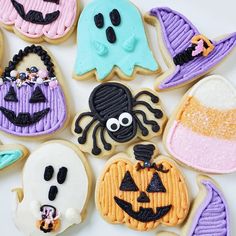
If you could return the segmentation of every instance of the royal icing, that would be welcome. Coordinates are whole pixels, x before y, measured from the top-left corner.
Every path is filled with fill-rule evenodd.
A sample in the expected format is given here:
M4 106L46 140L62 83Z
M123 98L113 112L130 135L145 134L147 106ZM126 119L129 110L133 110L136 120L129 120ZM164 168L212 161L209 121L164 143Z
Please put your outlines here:
M77 57L75 67L75 72L76 76L80 77L92 72L94 73L99 81L106 79L116 68L120 70L119 76L126 78L132 77L137 66L143 70L156 72L159 68L155 60L149 47L143 24L142 16L137 8L127 0L94 0L86 6L81 15L78 25L78 42Z
M39 46L32 45L32 46L26 48L14 56L12 61L10 61L8 66L0 79L1 80L0 89L0 130L4 131L11 134L19 136L36 136L50 134L62 128L67 118L66 104L64 94L58 79L56 76L53 64L51 58L43 48ZM38 68L34 66L27 68L23 72L17 71L17 65L23 61L30 60L30 55L36 55L43 61L45 68Z
M236 46L236 32L218 41L212 41L203 36L188 19L179 13L168 8L155 8L150 11L150 15L157 18L160 24L160 28L163 36L164 45L170 58L171 66L171 70L164 74L159 78L160 84L158 81L158 90L170 89L193 81L194 79L206 74L224 59Z
M115 146L119 144L127 143L139 137L145 140L149 139L162 133L163 126L166 120L166 117L160 104L157 94L151 90L143 90L133 93L124 85L120 83L105 83L96 87L90 95L89 102L90 111L79 114L75 119L73 123L73 130L78 139L79 146L83 151L88 152L96 156L103 156L110 152L114 151Z
M187 216L189 208L189 204L188 191L182 175L175 165L165 158L154 160L153 158L158 152L153 144L149 143L143 143L132 146L132 159L129 155L122 153L118 154L109 160L102 174L97 183L96 190L96 204L99 211L104 219L111 223L125 224L130 228L141 231L146 231L154 229L161 224L172 226L180 224Z
M236 94L235 90L227 80L219 76L210 76L197 83L187 94L178 111L173 120L168 126L169 127L166 132L166 146L170 154L175 158L188 166L201 171L212 173L228 173L236 170L236 126L235 122L236 118Z
M17 227L26 235L42 236L48 233L56 235L61 233L74 224L78 224L81 223L84 212L84 208L88 198L90 183L90 179L85 159L82 153L78 152L72 144L62 141L52 141L44 144L38 149L30 155L25 165L23 173L23 181L24 187L21 191L23 195L23 199L18 199L16 210L14 213L14 219Z
M73 29L77 16L78 7L77 4L77 0L6 0L0 0L1 9L0 10L0 22L7 26L14 26L17 31L21 34L32 39L36 39L44 36L52 40L59 39L63 37L69 33Z
M1 170L9 166L17 161L21 158L23 157L24 153L20 150L3 150L5 151L0 151L0 170Z

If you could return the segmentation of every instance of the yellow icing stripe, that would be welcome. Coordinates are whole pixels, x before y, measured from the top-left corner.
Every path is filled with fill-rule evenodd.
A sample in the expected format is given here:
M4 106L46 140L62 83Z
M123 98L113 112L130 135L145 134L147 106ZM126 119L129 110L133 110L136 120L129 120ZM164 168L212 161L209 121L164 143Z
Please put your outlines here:
M222 111L204 106L194 97L190 97L184 104L180 110L179 114L177 116L177 121L180 121L184 126L189 128L195 132L201 134L205 136L214 137L225 139L236 139L236 109L232 109L227 111Z

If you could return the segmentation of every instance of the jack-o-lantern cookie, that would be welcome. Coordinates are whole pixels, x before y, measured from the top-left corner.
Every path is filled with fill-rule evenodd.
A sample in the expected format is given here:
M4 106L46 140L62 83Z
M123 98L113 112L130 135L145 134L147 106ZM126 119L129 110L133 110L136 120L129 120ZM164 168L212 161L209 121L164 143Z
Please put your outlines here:
M162 134L163 128L166 123L167 119L160 103L160 100L155 92L149 89L144 89L132 92L130 89L123 84L112 82L107 82L96 87L92 92L89 99L89 103L90 111L78 114L75 118L72 127L73 132L78 138L79 148L84 152L86 152L98 157L102 157L110 155L114 152L117 145L123 145L135 140L136 138L140 138L143 140L149 140L155 136L158 136Z
M46 50L39 46L32 45L27 47L23 50L20 50L18 54L14 55L13 59L9 63L0 79L0 130L12 135L24 137L38 137L50 135L64 127L68 117L66 102L66 98L63 91L63 81L61 73L57 67L55 62L51 57Z
M212 173L228 173L236 171L236 90L227 80L222 77L217 75L208 77L199 82L189 90L178 107L176 112L174 112L169 122L165 131L164 138L165 145L168 151L175 159L188 166L203 172Z
M219 187L213 180L208 177L204 176L199 176L198 181L199 186L200 190L191 210L188 220L181 233L181 236L204 236L208 235L211 236L215 235L220 236L229 236L230 234L229 210L225 199ZM178 236L172 233L164 232L157 235L158 236Z
M23 189L15 189L16 199L16 207L14 213L14 220L18 229L26 235L43 236L47 233L49 235L56 235L63 232L72 225L81 223L85 215L85 209L89 196L91 185L91 175L89 167L83 154L71 143L64 141L51 141L44 144L30 155L23 169Z
M5 145L7 144L0 144L0 171L1 171L10 166L22 160L26 157L28 156L28 149L21 145L11 144Z
M78 0L0 0L0 22L6 29L15 31L14 32L18 35L25 40L34 43L39 43L43 41L46 41L50 43L59 43L67 39L73 31L76 25L79 13Z
M155 87L158 91L179 87L192 82L208 73L212 70L228 56L236 46L236 33L223 37L219 40L211 40L201 34L195 26L183 15L169 8L155 8L150 11L149 15L146 15L146 20L153 25L157 26L159 42L162 54L169 69L158 78Z
M155 59L149 47L145 31L142 17L138 9L128 0L94 0L89 4L87 5L81 14L78 25L78 38L77 57L75 66L74 79L88 79L95 76L98 81L110 80L116 74L122 79L129 80L134 79L136 73L147 74L154 74L159 72L160 68Z
M129 151L129 155L122 153L116 155L108 161L102 174L98 180L96 187L96 205L98 210L103 218L110 223L117 224L124 224L133 229L141 231L145 231L154 229L161 224L169 226L175 226L183 222L187 215L189 210L189 199L188 190L183 176L174 163L165 157L153 158L158 155L158 151L154 145L150 143L140 143L132 146Z

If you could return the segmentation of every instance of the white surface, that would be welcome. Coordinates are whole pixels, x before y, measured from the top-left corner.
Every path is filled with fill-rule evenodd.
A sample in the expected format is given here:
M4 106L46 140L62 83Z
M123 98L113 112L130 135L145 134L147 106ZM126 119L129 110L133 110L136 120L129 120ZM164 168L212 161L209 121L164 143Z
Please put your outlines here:
M236 13L235 15L236 4L235 0L227 0L223 1L217 0L145 0L132 0L140 9L143 13L154 7L168 6L179 11L188 17L199 29L204 34L210 38L214 38L224 34L232 32L236 30ZM63 44L56 46L46 45L51 51L60 65L68 85L69 93L72 94L70 103L74 116L75 111L80 111L88 108L87 100L91 91L98 83L94 81L85 81L83 82L73 81L71 77L76 54L75 34L73 37ZM15 187L21 186L21 171L22 165L15 167L0 173L0 236L18 236L22 235L15 227L11 218L11 210L12 196L11 189ZM87 218L82 225L73 227L63 234L65 236L81 236L94 235L99 236L106 235L119 236L123 234L127 236L148 235L153 235L164 228L159 228L153 232L143 233L136 232L120 225L110 225L101 218L95 208L93 195L88 210ZM236 235L236 209L235 205L236 193L235 183L236 177L236 173L229 175L212 177L217 180L224 190L225 197L230 207L232 235ZM15 36L15 35L4 30L5 45L4 66L19 49L23 48L28 44ZM236 85L236 68L235 64L236 58L236 51L214 72L224 76ZM169 116L187 88L187 87L173 91L162 93L160 96ZM128 84L134 88L149 87L153 89L154 77L147 77L141 76L134 81ZM189 183L189 187L192 197L196 195L197 191L196 180L195 182L196 173L187 169L183 169ZM1 132L0 140L5 143L14 143L16 142L24 144L31 150L35 149L41 142L24 142L5 137ZM106 160L100 160L93 158L89 158L95 176L97 177L102 170ZM156 36L154 28L148 26L148 31L155 53L160 61L160 54L158 50ZM55 138L62 138L75 141L70 132L70 126ZM159 148L164 152L160 140L158 140ZM90 1L83 0L83 5ZM168 230L173 231L176 229L169 229Z

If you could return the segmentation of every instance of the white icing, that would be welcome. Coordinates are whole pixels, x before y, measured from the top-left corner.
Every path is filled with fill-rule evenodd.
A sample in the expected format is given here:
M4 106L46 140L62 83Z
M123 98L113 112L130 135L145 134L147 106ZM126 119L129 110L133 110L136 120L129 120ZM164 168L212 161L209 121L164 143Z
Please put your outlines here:
M81 214L87 199L89 184L89 179L84 164L76 152L71 148L63 143L50 142L45 144L30 155L25 165L23 173L24 199L19 204L15 213L15 222L18 228L27 236L45 236L45 233L39 230L36 226L37 216L39 209L38 207L44 205L51 205L55 207L60 215L59 217L61 225L58 231L56 232L47 233L47 235L56 235L62 232L73 224L77 224L81 222ZM63 184L57 184L57 173L61 167L65 167L68 169L67 178ZM54 175L50 181L44 181L44 175L45 167L50 165L54 167ZM58 193L54 201L49 201L48 196L49 189L53 185L58 186Z
M214 75L206 78L197 83L190 91L189 95L194 97L204 105L211 108L222 110L235 109L236 107L236 91L230 83L224 78L218 75Z

